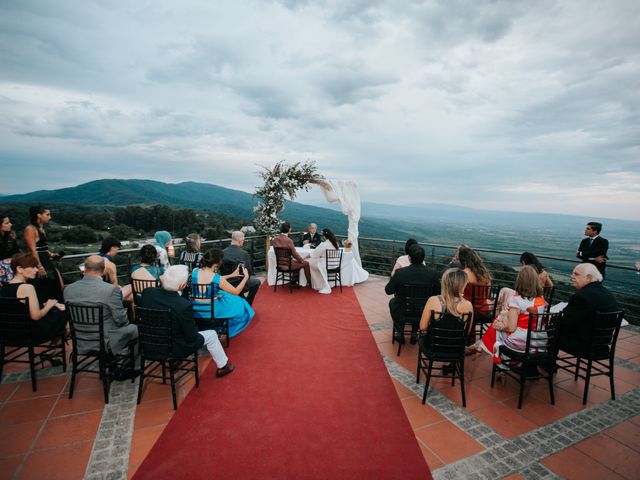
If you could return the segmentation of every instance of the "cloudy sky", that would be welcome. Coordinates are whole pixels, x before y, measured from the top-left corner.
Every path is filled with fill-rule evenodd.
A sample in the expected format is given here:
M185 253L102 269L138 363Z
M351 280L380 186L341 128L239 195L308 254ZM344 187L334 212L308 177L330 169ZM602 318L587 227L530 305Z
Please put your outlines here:
M70 186L98 178L146 178L171 182L197 180L252 192L259 180L255 172L282 159L292 161L315 160L324 176L357 181L363 200L398 204L436 202L495 209L579 214L594 217L640 219L640 4L637 0L563 0L511 1L454 0L180 1L19 1L0 4L0 127L1 193L17 193ZM310 202L321 197L313 193L302 197Z

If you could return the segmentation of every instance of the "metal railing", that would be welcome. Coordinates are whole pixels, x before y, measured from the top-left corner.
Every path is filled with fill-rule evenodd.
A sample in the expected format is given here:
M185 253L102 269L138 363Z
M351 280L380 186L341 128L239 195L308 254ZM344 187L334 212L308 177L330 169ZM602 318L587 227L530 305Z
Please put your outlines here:
M605 284L614 294L621 308L625 310L625 318L635 324L640 324L640 277L634 268L608 263ZM405 253L404 248L405 241L365 237L359 237L359 246L363 267L372 274L385 276L389 275L397 258ZM492 274L494 283L512 287L520 267L519 259L522 252L505 251L478 247L473 248L480 253ZM575 291L570 282L570 275L578 260L544 255L537 255L552 278L556 287L554 295L554 302L567 301ZM457 245L436 244L427 242L419 242L426 252L426 264L439 271L445 270L456 250ZM266 235L246 236L244 247L249 253L253 261L254 271L261 272L266 269ZM128 283L128 272L133 264L138 263L139 255L139 248L121 250L115 259L121 283ZM80 278L81 273L78 267L90 253L65 256L61 262L61 271L66 284ZM230 239L202 242L202 250L212 247L224 248L230 244ZM177 257L186 244L174 245ZM296 232L291 235L295 242L299 241L302 233ZM346 236L336 236L341 240Z

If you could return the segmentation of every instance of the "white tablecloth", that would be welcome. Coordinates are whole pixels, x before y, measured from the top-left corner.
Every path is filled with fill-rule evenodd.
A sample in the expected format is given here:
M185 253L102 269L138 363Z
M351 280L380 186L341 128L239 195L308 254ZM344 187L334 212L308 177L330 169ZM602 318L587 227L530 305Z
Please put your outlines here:
M361 268L355 260L352 252L348 250L340 249L343 250L341 269L341 282L343 286L349 286L366 281L369 275L368 272ZM270 247L268 254L268 275L267 277L268 285L274 286L276 277L276 257L273 247ZM308 257L312 250L304 247L296 247L297 252L303 257ZM300 273L300 286L307 286L307 280L303 270L301 268Z

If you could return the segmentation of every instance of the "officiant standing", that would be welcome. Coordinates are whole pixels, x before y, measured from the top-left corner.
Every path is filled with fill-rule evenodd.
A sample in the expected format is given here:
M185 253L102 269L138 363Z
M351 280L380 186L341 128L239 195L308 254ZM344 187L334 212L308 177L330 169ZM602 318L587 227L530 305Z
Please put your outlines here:
M304 247L305 245L309 245L310 248L315 248L322 242L321 235L317 231L317 226L315 223L311 223L308 227L308 231L303 234L300 246Z
M590 263L596 266L599 272L605 277L605 271L607 258L607 253L609 244L608 240L600 236L602 224L597 222L589 222L586 226L584 234L588 237L583 239L580 244L576 256L584 263Z

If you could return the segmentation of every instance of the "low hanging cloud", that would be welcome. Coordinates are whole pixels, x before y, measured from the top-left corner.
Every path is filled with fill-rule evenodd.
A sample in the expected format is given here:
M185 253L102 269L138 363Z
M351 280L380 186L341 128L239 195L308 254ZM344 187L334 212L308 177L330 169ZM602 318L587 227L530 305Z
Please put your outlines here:
M640 218L637 182L640 169L640 48L640 5L632 0L595 1L549 0L526 4L504 0L387 0L343 2L337 0L252 2L158 1L150 5L75 0L53 5L43 0L5 3L0 8L0 143L8 193L73 185L94 178L98 171L86 159L111 160L123 169L117 175L175 180L201 180L253 191L259 166L282 160L316 160L323 175L357 180L364 200L397 203L440 202L480 207ZM43 178L36 173L48 160L70 174Z

